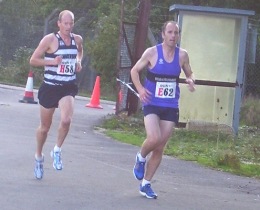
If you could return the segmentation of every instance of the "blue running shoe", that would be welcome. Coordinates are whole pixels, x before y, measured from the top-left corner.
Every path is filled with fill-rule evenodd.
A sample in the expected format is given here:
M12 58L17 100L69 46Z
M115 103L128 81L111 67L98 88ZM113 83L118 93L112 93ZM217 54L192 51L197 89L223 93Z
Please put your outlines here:
M34 172L36 179L42 179L43 177L44 172L43 167L44 158L43 156L42 160L36 160L35 158L35 165Z
M138 180L142 180L144 176L145 170L145 162L139 161L138 155L136 155L136 161L135 165L133 169L133 173L136 179Z
M58 170L62 170L63 167L61 157L61 152L59 151L57 152L51 151L51 156L53 159L53 165L54 169Z
M141 195L142 195L150 199L153 199L151 198L155 199L157 198L157 194L152 190L151 185L152 184L147 184L143 186L142 185L141 183L140 185L140 191L139 191Z

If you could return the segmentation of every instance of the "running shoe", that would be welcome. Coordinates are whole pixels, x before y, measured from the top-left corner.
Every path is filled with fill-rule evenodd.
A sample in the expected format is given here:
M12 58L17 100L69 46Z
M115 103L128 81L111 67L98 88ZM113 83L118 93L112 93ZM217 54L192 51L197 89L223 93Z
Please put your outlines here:
M138 153L136 156L136 162L133 169L133 173L136 179L138 180L142 180L144 176L145 170L145 160L144 162L140 161L139 162Z
M61 157L61 151L56 151L58 152L51 151L51 156L53 159L53 165L54 169L58 170L62 170L63 167Z
M43 177L44 172L43 167L44 158L43 156L42 160L36 160L35 158L35 165L34 172L36 179L42 179Z
M152 190L151 185L152 184L147 184L143 186L142 185L141 183L140 185L140 191L139 191L141 195L145 196L146 198L153 199L151 198L155 199L157 198L157 194Z

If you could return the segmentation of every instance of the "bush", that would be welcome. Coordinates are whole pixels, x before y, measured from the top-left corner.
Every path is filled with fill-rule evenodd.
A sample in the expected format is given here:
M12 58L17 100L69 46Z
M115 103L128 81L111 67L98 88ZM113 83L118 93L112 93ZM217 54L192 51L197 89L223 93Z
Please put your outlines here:
M229 167L233 169L239 169L240 167L240 161L237 155L231 150L223 150L218 152L216 157L216 161L219 166L225 166Z
M21 85L25 85L27 81L29 71L32 70L34 74L34 82L38 87L43 77L43 70L39 70L39 68L31 68L30 64L29 63L30 56L32 55L33 51L34 50L25 46L17 49L14 54L13 59L14 60L9 61L7 66L3 67L2 65L1 68L1 72L0 80L5 83L12 84Z
M242 123L246 125L251 126L258 128L260 128L260 99L252 96L247 96L249 97L244 98L241 109L241 114L240 118Z

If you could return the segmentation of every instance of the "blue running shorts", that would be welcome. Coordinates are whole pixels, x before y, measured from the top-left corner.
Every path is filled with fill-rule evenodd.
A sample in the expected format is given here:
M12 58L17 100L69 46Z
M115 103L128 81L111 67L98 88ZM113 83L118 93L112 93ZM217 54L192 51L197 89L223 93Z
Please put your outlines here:
M151 105L147 105L143 107L143 112L144 116L145 116L149 114L155 114L161 119L159 120L171 121L175 123L177 126L177 124L179 121L179 108L162 107L158 106Z

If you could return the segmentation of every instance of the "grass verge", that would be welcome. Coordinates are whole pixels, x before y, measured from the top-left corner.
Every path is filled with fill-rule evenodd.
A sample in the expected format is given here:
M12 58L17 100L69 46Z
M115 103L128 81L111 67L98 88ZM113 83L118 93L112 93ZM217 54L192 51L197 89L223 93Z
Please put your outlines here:
M259 129L245 126L239 129L239 135L236 137L223 133L215 132L210 132L208 133L196 131L189 131L185 129L177 128L171 137L165 149L165 155L173 156L177 158L189 161L194 161L202 165L209 167L213 169L220 170L238 175L250 177L260 178L260 148L259 144L260 140L260 133ZM100 126L104 129L105 134L118 141L138 146L140 146L145 138L145 131L142 116L140 115L129 117L123 114L119 115L111 115L105 118Z

